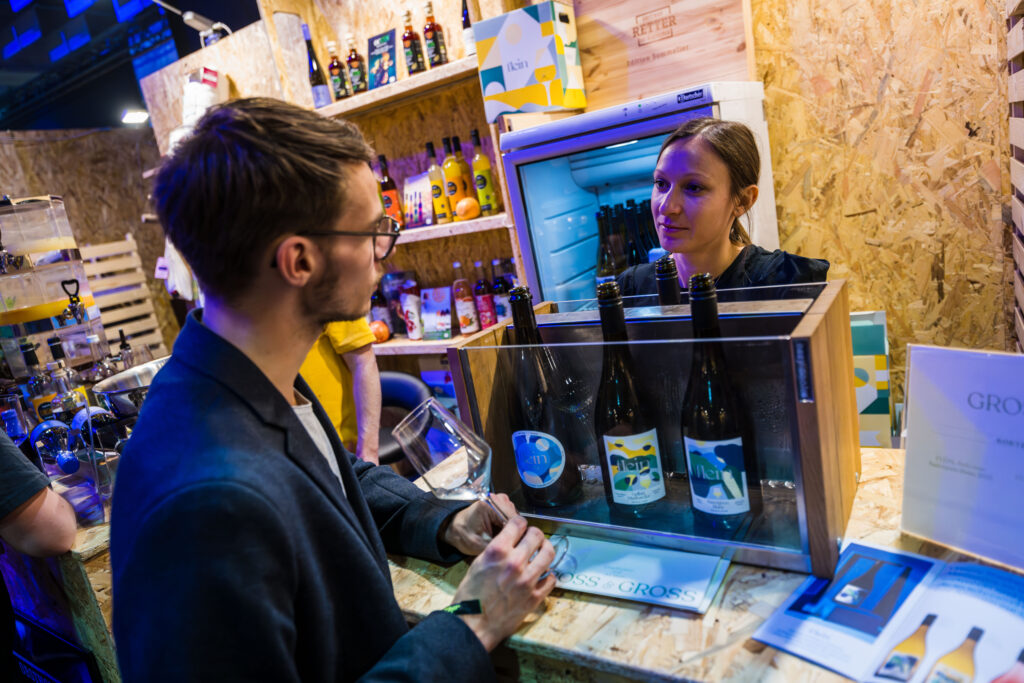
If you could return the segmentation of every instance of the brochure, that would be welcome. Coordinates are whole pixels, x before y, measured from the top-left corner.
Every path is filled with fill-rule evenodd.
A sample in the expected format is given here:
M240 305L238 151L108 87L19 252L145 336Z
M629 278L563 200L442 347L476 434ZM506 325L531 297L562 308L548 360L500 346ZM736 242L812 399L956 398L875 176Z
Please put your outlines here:
M369 62L369 89L374 89L391 83L396 82L395 49L395 29L369 38L368 58Z
M558 572L557 588L612 597L705 613L720 587L731 560L731 553L724 556L699 554L673 550L645 547L574 537L570 537L568 556L559 567L569 567L569 571Z
M756 631L753 638L857 680L878 683L993 683L1019 666L1018 657L1024 655L1024 578L1001 570L970 563L952 563L852 542L844 548L833 580L810 578Z

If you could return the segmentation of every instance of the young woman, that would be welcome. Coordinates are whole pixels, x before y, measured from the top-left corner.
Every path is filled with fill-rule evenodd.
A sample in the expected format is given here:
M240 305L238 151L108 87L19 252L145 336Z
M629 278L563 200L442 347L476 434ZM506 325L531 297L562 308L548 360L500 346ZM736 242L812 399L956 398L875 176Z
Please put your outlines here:
M654 175L651 199L652 212L661 246L673 254L684 290L692 274L706 272L715 275L718 289L825 281L829 263L824 260L801 257L780 250L768 251L752 243L739 218L750 210L758 196L759 154L751 129L740 123L709 118L698 118L686 122L670 135L662 145ZM617 277L623 296L649 294L657 292L653 264L642 264L628 269Z

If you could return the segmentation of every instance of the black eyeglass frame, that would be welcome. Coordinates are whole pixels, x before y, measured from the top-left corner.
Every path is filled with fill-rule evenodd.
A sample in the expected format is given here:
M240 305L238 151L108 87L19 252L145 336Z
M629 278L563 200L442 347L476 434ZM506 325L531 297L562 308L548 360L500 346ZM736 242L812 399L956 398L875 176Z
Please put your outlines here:
M348 236L367 236L375 238L378 237L390 237L391 241L383 256L377 258L376 249L374 256L376 263L385 260L393 250L402 229L397 220L390 216L384 215L377 223L378 228L382 225L390 226L391 230L387 232L374 231L370 232L347 231L341 230L317 231L302 231L294 233L299 236L313 237L314 236L335 236L339 235ZM276 267L276 256L272 258L271 267Z

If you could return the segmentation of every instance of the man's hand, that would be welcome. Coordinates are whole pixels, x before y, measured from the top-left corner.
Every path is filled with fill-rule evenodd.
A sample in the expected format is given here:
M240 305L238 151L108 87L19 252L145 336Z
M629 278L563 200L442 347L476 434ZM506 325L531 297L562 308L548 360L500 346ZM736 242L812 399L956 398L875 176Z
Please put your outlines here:
M454 596L455 602L476 599L481 602L482 614L460 616L479 638L488 651L517 630L523 619L537 607L555 586L556 578L551 572L544 579L540 578L548 569L556 553L539 528L528 527L525 519L515 515L486 547L481 555L474 560Z
M461 510L453 516L443 535L443 540L454 547L463 554L473 556L480 554L491 540L502 528L504 523L488 504L478 501ZM517 513L515 506L505 494L492 494L491 499L508 518L514 517Z

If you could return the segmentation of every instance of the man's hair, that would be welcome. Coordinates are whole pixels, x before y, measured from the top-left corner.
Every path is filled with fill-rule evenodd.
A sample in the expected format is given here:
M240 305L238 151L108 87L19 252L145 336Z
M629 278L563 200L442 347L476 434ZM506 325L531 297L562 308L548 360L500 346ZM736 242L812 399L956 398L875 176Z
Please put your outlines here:
M322 117L314 112L278 100L248 97L210 108L157 173L153 196L156 211L166 234L191 267L204 290L226 301L236 300L257 273L260 257L273 242L285 235L301 231L330 229L343 211L352 163L369 163L374 153L354 123Z

